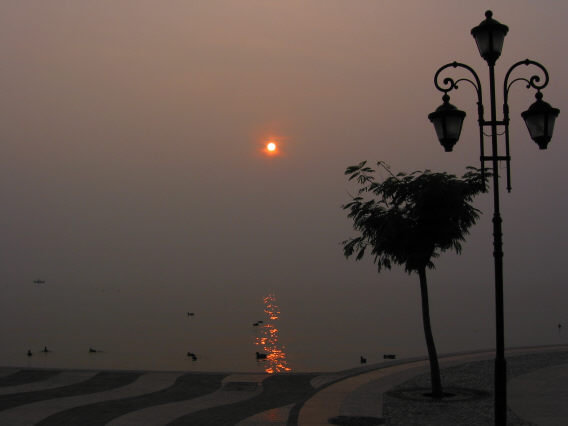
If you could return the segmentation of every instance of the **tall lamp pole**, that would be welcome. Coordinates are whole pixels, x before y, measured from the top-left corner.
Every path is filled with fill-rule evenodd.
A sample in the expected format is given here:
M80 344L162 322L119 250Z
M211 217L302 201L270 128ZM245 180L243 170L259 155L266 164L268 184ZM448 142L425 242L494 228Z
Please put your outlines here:
M505 426L507 405L506 388L506 362L504 352L504 320L502 222L500 213L498 162L506 162L507 190L511 191L509 135L509 116L508 95L512 84L521 81L526 83L526 89L536 89L536 100L522 115L531 137L538 145L540 149L546 149L551 139L555 120L559 113L558 109L552 107L542 100L541 90L548 84L549 78L547 70L540 63L527 59L516 63L510 67L505 76L503 87L503 119L497 121L494 66L501 53L505 36L509 28L493 19L491 11L487 11L483 22L471 30L481 55L489 65L490 119L485 121L481 82L475 70L466 64L455 62L449 63L439 68L434 77L434 83L437 89L443 92L443 104L428 116L435 128L439 141L447 152L451 151L459 138L466 113L449 103L449 92L458 88L458 84L462 82L472 85L477 95L481 169L484 175L486 162L490 162L493 185L494 211L493 220L493 231L496 319L495 399L495 426ZM542 75L533 75L529 78L515 78L509 81L513 71L521 65L538 67ZM445 77L440 85L440 74L450 68L462 68L471 74L474 79ZM498 136L498 127L504 129L505 141L505 155L499 155ZM491 155L485 155L484 128L489 128L491 141Z

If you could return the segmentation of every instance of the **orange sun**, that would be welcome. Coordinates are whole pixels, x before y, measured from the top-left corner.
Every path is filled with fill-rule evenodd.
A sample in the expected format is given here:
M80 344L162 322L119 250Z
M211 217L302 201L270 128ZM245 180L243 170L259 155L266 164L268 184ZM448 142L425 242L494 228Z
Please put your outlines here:
M265 142L263 151L266 155L271 156L276 156L280 154L279 149L277 142L273 139L270 139Z
M257 146L258 151L263 155L267 157L275 158L279 157L284 154L283 149L284 145L283 138L277 135L271 134L263 135L261 139L257 140L258 145Z

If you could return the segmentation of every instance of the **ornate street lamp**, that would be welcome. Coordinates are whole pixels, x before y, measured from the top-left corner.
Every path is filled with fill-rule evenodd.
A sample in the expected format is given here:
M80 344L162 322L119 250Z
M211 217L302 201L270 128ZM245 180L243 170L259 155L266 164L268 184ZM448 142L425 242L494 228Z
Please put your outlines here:
M446 93L443 97L444 103L437 108L435 112L429 114L428 117L434 125L439 140L446 152L451 152L459 139L461 132L463 122L466 115L464 111L459 110L453 105L448 102L450 98Z
M503 277L502 223L499 204L499 162L504 161L506 165L507 177L507 191L511 191L510 167L508 94L512 85L519 81L526 82L526 88L536 90L536 100L522 115L531 137L538 145L540 149L546 149L551 139L555 121L560 111L543 101L541 90L548 85L549 78L547 70L540 63L527 59L516 63L510 67L505 76L503 88L503 119L498 121L496 117L496 106L494 66L501 53L508 27L493 19L491 11L487 11L485 20L471 31L481 55L487 62L489 67L490 97L490 120L485 120L481 83L476 71L466 64L455 62L449 63L439 68L434 77L434 83L437 89L444 93L443 98L444 103L428 116L435 128L438 138L446 151L451 151L459 138L465 114L449 103L448 92L458 88L458 84L465 82L473 86L477 95L481 169L485 173L485 162L491 162L494 202L494 212L493 219L496 323L495 394L495 425L506 426L506 362L504 354L504 322ZM538 67L543 75L543 82L540 75L534 75L529 78L515 78L509 82L510 74L521 65ZM454 79L448 76L439 82L440 74L449 68L463 68L474 77ZM504 128L505 142L505 155L499 155L498 146L498 126ZM490 128L491 148L491 155L485 155L485 128Z
M529 108L529 109L521 114L527 126L531 137L538 145L540 149L546 149L548 144L551 140L554 127L555 120L559 113L559 109L554 108L542 100L542 94L539 90L535 96L537 100Z
M480 54L490 65L494 65L497 59L500 57L505 37L508 31L508 27L493 19L491 10L485 13L486 19L476 27L471 30L471 34L475 38Z

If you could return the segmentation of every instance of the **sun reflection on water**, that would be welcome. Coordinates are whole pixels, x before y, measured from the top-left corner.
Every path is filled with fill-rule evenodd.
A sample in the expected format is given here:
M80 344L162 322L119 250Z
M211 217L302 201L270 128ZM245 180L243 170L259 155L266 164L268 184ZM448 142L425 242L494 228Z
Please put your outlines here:
M270 294L264 298L264 311L267 315L268 321L260 326L260 336L257 336L255 344L262 348L262 353L267 355L263 361L265 364L265 372L270 374L282 372L288 372L292 370L287 365L287 357L283 346L279 344L278 329L276 323L281 315L274 294Z

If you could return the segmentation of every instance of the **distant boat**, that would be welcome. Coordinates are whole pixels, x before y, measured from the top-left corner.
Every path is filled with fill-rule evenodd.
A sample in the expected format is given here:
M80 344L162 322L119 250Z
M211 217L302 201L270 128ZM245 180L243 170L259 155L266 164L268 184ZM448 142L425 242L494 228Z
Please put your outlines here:
M187 316L194 316L194 312L187 312Z
M265 353L256 352L256 359L258 360L262 359L266 359L267 358L267 354Z
M383 357L383 359L396 359L396 355L392 354L384 354Z
M367 361L365 357L361 356L360 357L360 362L361 364L365 364Z
M33 281L33 283L38 284L45 284L46 281L44 280L37 279Z

